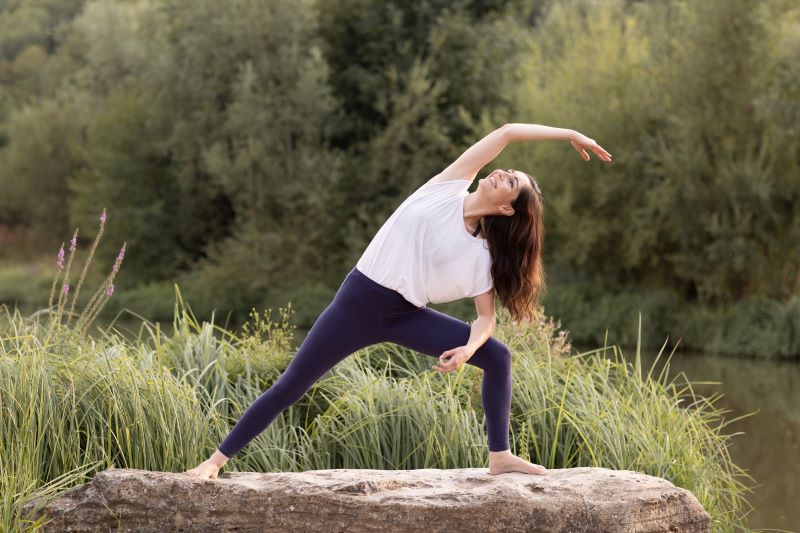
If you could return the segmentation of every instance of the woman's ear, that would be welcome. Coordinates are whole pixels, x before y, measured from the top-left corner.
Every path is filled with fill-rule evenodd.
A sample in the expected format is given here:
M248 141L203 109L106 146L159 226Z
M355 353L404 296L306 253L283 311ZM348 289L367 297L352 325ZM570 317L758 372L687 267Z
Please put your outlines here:
M515 213L514 208L507 204L504 204L500 206L501 214L505 216L511 216Z

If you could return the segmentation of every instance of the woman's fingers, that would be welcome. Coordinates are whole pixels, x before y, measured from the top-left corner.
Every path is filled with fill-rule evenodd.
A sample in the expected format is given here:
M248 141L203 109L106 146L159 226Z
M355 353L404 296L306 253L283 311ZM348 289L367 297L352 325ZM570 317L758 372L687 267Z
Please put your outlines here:
M436 364L431 366L433 369L441 373L448 373L460 368L471 358L472 354L466 347L463 346L451 349L444 352L440 355Z
M601 150L594 150L594 152L599 158L603 160L608 161L610 160L610 156L606 154L603 150L599 149Z
M460 361L455 360L455 356L448 361L443 363L439 363L436 365L432 365L433 369L441 373L448 373L458 368Z
M588 161L589 160L589 156L586 152L583 146L578 145L574 144L575 149L581 154L582 158L583 158Z
M592 145L594 146L589 146L590 150L602 160L609 161L611 160L611 154L598 145ZM581 149L582 154L587 161L589 160L588 154L586 154L585 150Z
M605 161L611 161L612 155L593 140L583 135L580 139L572 140L571 143L576 150L580 153L584 160L589 161L590 157L586 151L586 147L593 152L596 156Z
M606 150L600 146L599 145L595 145L596 150L595 150L597 154L606 157L610 160L611 158L611 154Z
M451 371L453 366L453 362L452 360L447 362L436 364L433 368L441 373L447 373Z

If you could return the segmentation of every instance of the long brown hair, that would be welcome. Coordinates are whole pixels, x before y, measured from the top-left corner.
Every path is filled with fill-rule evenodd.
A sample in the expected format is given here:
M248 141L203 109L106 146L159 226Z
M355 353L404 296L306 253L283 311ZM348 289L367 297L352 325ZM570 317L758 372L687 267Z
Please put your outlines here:
M510 216L500 215L488 215L481 218L481 226L488 242L492 261L491 271L495 295L509 312L513 321L518 324L523 321L534 321L541 311L539 304L539 297L546 292L546 277L541 256L544 236L543 219L543 198L535 178L523 172L515 171L524 175L530 180L532 187L522 187L516 199L511 205L514 209L514 214Z

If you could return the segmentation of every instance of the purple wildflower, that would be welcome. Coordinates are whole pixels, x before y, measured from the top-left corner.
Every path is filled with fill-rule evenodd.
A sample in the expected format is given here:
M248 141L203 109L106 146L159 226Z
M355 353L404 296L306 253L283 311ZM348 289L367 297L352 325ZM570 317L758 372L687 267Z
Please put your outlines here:
M101 222L105 222L107 217L106 216L106 210L104 207L102 214L100 218Z
M75 251L76 247L78 230L76 229L71 240L70 249L70 251Z
M112 283L110 283L107 289L106 294L107 296L111 296L113 294L114 288L114 284Z
M62 244L58 254L58 258L57 265L58 263L59 270L62 270L64 266L64 253L63 242Z
M68 292L69 288L69 282L63 284L63 286L62 291L65 296Z
M120 251L116 260L115 261L113 268L113 273L117 273L120 265L125 255L125 247L126 245L124 244Z

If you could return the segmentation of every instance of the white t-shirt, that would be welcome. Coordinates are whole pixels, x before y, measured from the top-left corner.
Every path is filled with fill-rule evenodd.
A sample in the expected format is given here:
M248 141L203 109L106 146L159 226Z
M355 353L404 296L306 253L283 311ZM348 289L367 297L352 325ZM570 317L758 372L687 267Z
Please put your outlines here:
M471 180L450 180L426 182L407 198L394 212L377 232L356 264L357 269L377 283L397 291L418 308L430 303L443 303L483 294L493 287L491 272L491 259L487 240L471 235L463 223L463 205Z

